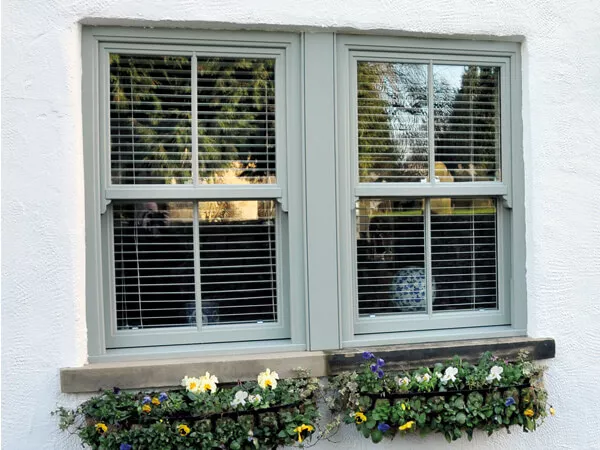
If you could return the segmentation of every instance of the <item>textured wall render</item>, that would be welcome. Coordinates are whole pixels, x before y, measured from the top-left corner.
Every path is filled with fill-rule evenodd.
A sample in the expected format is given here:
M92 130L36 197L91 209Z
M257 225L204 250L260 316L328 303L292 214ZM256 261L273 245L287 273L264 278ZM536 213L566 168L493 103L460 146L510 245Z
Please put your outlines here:
M2 224L3 234L2 287L2 411L3 449L77 448L77 443L59 434L49 412L58 402L75 404L79 397L59 395L58 368L83 364L87 356L84 305L84 225L80 87L80 22L115 24L150 22L194 26L204 22L236 23L262 26L332 27L443 35L524 36L524 136L526 183L529 325L530 335L556 337L558 358L549 362L548 385L558 415L533 435L499 433L488 441L479 433L474 441L454 444L453 448L580 449L600 448L600 398L595 383L600 355L600 147L597 135L600 117L600 5L594 0L434 0L427 2L376 0L297 1L277 0L4 0L2 7ZM319 448L370 448L369 442L348 431L337 446L322 443ZM440 437L410 440L410 448L436 448L443 444ZM379 448L393 448L396 442Z

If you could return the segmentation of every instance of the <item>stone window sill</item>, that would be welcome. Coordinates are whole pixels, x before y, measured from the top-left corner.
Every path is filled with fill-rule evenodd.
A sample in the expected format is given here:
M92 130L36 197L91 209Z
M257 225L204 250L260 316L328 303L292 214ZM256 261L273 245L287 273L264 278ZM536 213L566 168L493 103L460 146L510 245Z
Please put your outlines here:
M310 370L312 375L319 377L334 375L347 370L354 370L361 361L361 355L365 348L330 351L306 352L293 352L250 355L213 356L209 357L127 362L96 363L74 368L63 368L60 373L61 389L62 393L72 393L95 392L115 386L125 389L165 388L178 386L183 376L208 372L217 374L221 383L235 382L239 380L252 379L266 367L277 370L281 377L293 376L295 368L301 367ZM369 349L387 361L390 370L432 364L458 355L467 360L477 360L483 352L490 351L502 359L514 359L522 349L528 351L532 359L539 360L555 357L555 341L550 338L508 337L503 338L382 346Z

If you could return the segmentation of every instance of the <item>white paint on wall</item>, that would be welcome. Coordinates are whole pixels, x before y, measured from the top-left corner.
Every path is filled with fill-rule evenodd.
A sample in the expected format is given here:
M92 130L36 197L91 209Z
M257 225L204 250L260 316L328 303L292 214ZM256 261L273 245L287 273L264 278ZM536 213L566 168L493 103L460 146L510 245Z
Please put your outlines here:
M600 32L600 4L594 0L434 0L418 2L406 0L276 0L4 0L2 7L2 348L2 412L3 448L14 450L28 449L77 448L77 443L60 434L48 412L58 404L76 404L82 397L60 395L58 381L59 367L82 365L86 360L84 261L84 217L80 90L81 62L80 50L80 23L139 24L199 27L206 22L239 24L268 29L292 25L300 29L333 27L398 33L488 37L523 36L524 145L527 222L527 276L530 336L551 336L557 340L557 358L549 362L547 384L558 415L533 434L499 434L488 440L480 433L471 444L465 440L454 444L452 448L529 449L600 449L600 398L597 381L600 352ZM338 445L320 444L318 448L370 448L369 442L347 431ZM405 447L431 449L444 445L440 436L408 441ZM379 448L393 448L401 443L395 442Z

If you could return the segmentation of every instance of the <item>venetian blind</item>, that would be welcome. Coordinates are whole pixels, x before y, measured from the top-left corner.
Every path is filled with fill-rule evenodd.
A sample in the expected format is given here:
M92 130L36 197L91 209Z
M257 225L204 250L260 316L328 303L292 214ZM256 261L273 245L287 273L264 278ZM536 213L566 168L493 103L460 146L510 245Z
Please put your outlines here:
M495 200L490 198L451 198L431 199L382 198L358 200L356 221L356 249L357 257L356 274L359 315L372 316L466 310L497 309L497 221Z
M110 54L110 88L111 180L123 188L134 185L169 184L174 198L161 200L144 197L137 200L117 200L111 206L112 219L114 299L118 329L135 329L206 326L230 324L278 322L278 233L277 202L272 198L257 199L253 186L276 182L275 115L275 58L260 58ZM195 199L177 200L178 185L197 187ZM203 199L204 185L223 190L225 200ZM136 198L136 188L131 187L127 198ZM236 191L225 191L235 184Z
M200 316L197 312L197 305L201 307L201 325L206 326L224 324L273 322L277 320L277 254L278 250L275 201L213 201L207 202L135 202L115 204L113 214L116 312L118 329L196 326Z
M433 170L437 182L500 181L500 68L492 66L418 64L359 61L357 65L357 110L358 182L364 182L429 182L430 165L435 163ZM430 119L430 109L434 115Z

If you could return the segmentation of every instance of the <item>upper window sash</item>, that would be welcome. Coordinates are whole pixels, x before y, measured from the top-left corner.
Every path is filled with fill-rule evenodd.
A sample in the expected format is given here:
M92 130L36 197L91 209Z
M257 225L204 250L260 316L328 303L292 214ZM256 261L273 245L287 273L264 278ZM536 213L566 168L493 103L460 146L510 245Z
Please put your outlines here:
M288 131L287 118L290 106L291 85L288 74L294 57L290 53L290 44L274 43L270 46L265 42L263 47L218 45L161 45L137 43L104 42L99 44L99 94L100 102L99 125L101 176L103 200L105 204L113 200L143 198L183 200L190 199L261 199L276 198L287 210L287 165ZM145 182L133 184L116 183L113 177L114 173L111 160L111 153L116 156L118 152L111 152L111 100L114 107L114 77L111 84L111 55L122 55L126 58L133 56L182 58L189 62L189 105L181 105L189 109L189 152L186 156L174 155L177 160L189 160L188 176L184 179L174 177L159 184ZM238 146L241 153L252 153L245 150L261 146L251 143L250 139L264 140L270 152L274 148L273 156L263 155L275 167L270 176L265 176L262 183L232 181L234 177L219 180L203 179L199 171L203 150L200 133L202 124L192 119L212 105L203 105L199 84L202 79L202 67L204 63L218 59L229 63L237 61L238 69L242 70L245 63L272 62L272 74L274 78L273 95L268 95L274 113L267 120L255 119L250 122L242 120L243 111L233 112L233 124L237 124L238 130L231 130L232 135L251 122L254 135ZM215 149L235 146L232 140L219 136L222 142L216 141ZM253 155L226 155L240 161L244 156L252 158ZM252 171L252 164L243 162L245 170ZM261 121L269 124L258 130ZM262 106L257 105L253 113L258 111ZM115 107L112 111L114 123ZM167 94L166 87L161 93ZM128 133L130 138L136 133ZM263 130L266 134L260 137ZM229 113L225 111L221 117Z
M338 135L351 156L348 161L349 178L355 197L366 196L384 196L403 195L416 197L423 196L465 196L480 195L502 196L507 206L511 205L512 163L511 149L514 144L511 132L513 94L512 80L515 75L517 44L500 42L483 42L402 39L387 37L361 36L340 36L338 40L338 56L340 77L347 77L347 90L340 92L341 107L340 111L347 111L347 120L341 121L342 127ZM435 66L462 66L497 67L500 72L498 79L499 96L499 172L501 180L493 179L448 183L440 173L436 174L435 162L442 158L436 158L432 123L434 119L433 115L427 118L427 153L428 163L425 176L417 179L400 182L374 182L366 177L360 178L359 161L359 134L358 66L362 62L422 65L427 68L427 109L434 109L433 75ZM443 166L436 169L443 172Z

